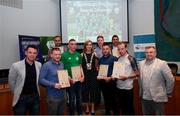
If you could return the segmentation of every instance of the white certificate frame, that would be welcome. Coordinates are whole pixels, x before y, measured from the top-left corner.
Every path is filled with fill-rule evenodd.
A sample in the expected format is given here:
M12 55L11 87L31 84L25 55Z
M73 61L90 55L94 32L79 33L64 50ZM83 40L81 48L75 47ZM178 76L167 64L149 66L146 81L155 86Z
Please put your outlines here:
M80 81L81 73L81 67L79 66L73 66L75 67L71 67L72 77L73 81L76 82Z
M100 63L99 70L97 78L102 79L106 77L107 77L108 69L109 65L105 65L101 64Z
M115 78L122 79L119 77L123 77L127 76L125 67L125 63L122 63L118 61L115 61L114 63L112 77Z
M67 70L58 70L57 73L59 82L61 86L61 88L65 88L70 87L69 77L68 74Z
M118 49L112 49L112 55L116 57L119 57L120 55Z

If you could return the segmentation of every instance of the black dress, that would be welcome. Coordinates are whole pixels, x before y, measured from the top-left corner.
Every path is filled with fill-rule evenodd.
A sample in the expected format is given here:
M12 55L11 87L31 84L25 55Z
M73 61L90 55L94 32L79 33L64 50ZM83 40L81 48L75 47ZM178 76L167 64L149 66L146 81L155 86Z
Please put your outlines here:
M95 65L98 60L98 59L95 55L94 53L86 54L88 53L81 53L83 54L82 65L83 70L85 78L84 77L84 82L82 84L82 98L83 102L98 103L100 102L100 96L101 96L100 94L99 87L97 79L97 74L98 74L97 70L96 65ZM91 65L88 70L88 64L92 64ZM91 57L92 55L92 59Z

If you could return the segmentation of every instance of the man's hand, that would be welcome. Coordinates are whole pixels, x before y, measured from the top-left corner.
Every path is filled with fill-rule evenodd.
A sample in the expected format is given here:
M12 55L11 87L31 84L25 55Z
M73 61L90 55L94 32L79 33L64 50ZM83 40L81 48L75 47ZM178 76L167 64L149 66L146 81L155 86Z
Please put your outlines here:
M70 84L74 84L74 82L72 78L71 77L67 78L69 79Z
M119 76L119 78L117 79L124 81L128 79L128 77L126 76Z
M84 78L83 74L80 78L80 82L83 82L84 80Z
M166 95L169 97L167 98L171 98L172 96L172 94L170 93Z
M103 79L107 82L108 82L113 79L112 78L112 77L106 77Z
M60 89L61 87L60 83L56 83L54 87L57 89Z

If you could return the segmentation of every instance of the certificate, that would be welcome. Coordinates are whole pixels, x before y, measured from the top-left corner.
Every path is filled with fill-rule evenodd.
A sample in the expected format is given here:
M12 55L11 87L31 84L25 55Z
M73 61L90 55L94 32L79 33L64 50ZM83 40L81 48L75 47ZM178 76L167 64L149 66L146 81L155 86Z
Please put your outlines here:
M107 65L100 65L100 66L97 78L102 79L106 77L107 77L108 69L109 66Z
M120 80L120 76L126 76L127 75L125 69L125 63L120 63L122 62L115 61L114 63L112 77L115 78L119 78Z
M81 67L79 66L74 66L76 67L71 67L72 77L73 81L75 82L80 81L81 73Z
M61 88L63 88L70 87L70 83L68 78L69 78L67 70L58 70L57 72L60 85L61 83Z
M122 67L120 63L116 61L115 63L114 61L113 70L112 77L115 78L119 78L120 74L120 71Z
M116 57L119 57L120 56L118 50L119 49L112 49L112 55Z

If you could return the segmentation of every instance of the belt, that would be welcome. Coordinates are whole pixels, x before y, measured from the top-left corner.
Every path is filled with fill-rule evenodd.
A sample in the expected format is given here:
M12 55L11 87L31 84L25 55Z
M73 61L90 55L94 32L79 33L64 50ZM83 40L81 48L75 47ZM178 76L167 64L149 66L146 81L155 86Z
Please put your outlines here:
M34 96L38 94L35 93L28 93L24 94L20 94L22 95L20 97L30 96Z

